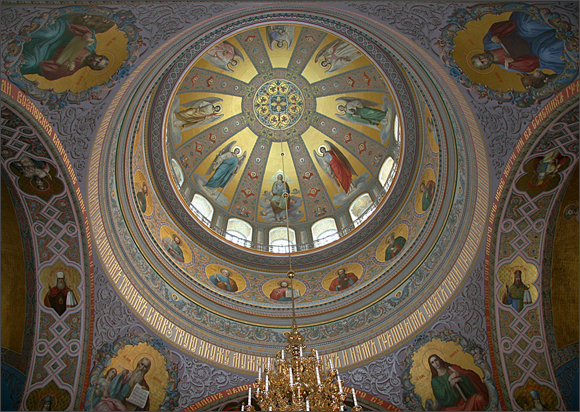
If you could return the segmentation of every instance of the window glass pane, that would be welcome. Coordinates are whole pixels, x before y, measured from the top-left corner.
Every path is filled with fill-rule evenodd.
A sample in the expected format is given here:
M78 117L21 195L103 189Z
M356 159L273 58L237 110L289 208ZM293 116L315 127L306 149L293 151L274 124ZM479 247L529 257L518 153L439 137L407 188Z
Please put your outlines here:
M400 143L401 125L399 121L399 116L397 115L395 115L394 128L394 132L395 140Z
M269 230L269 239L270 251L276 253L289 253L289 246L295 246L296 244L296 237L295 232L292 228L287 231L286 227L279 227ZM290 251L295 251L294 247Z
M239 219L231 218L228 222L226 229L226 239L227 239L237 244L250 246L252 235L253 230L252 226L248 223Z
M369 194L365 193L357 198L351 205L349 209L350 214L356 228L359 225L370 216L372 212L376 207L373 202Z
M397 167L397 165L391 157L388 157L383 164L380 170L379 175L379 181L387 191L390 186L394 177Z
M332 218L326 218L318 221L313 224L311 228L312 233L314 242L316 247L322 246L322 245L330 243L339 238L338 231L335 220Z
M209 201L199 194L195 194L190 204L190 208L200 220L202 220L206 225L211 226L211 220L213 216L214 210L212 206Z
M173 175L175 180L176 181L178 186L181 187L184 181L184 178L183 173L181 167L177 161L175 160L177 159L172 158L171 161L171 166L172 164L171 170L173 171Z

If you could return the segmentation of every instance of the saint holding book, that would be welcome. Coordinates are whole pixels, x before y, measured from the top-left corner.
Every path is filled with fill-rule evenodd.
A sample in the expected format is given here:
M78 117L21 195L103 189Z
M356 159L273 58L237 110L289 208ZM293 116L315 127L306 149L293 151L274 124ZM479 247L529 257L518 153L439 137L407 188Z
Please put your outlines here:
M144 356L137 364L134 371L125 369L114 378L102 396L101 401L96 405L95 410L100 411L122 411L149 410L150 403L149 396L149 386L145 380L145 376L151 367L151 360Z

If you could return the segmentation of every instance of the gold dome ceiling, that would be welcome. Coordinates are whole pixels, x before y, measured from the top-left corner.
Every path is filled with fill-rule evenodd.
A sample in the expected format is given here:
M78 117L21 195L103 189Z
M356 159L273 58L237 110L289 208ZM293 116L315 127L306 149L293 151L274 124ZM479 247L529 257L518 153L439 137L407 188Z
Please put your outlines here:
M166 165L170 165L172 182L184 205L213 230L238 244L264 251L285 252L285 248L272 246L280 236L272 228L284 229L288 218L299 250L309 250L344 236L357 226L383 203L398 168L401 140L399 105L393 89L373 60L349 41L322 29L298 24L265 24L238 32L211 45L198 57L184 75L174 93L166 117ZM312 224L328 217L333 218L318 225ZM238 219L250 224L240 224Z

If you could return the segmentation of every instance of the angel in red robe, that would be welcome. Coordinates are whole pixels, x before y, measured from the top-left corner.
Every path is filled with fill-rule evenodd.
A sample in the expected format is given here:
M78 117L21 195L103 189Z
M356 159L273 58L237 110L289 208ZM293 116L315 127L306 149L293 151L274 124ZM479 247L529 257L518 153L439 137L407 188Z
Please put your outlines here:
M319 148L321 156L314 152L316 158L320 166L336 185L338 189L342 188L347 195L355 190L355 187L352 178L353 175L357 175L349 161L339 149L331 143L327 141L325 141L331 148L329 151L324 145Z

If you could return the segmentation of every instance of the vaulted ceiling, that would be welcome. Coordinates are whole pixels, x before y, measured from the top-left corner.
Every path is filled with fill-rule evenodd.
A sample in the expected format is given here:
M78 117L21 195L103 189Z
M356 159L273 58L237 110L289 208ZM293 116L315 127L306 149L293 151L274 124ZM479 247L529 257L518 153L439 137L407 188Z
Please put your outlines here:
M133 369L144 356L153 362L146 379L151 390L149 409L237 409L263 363L283 348L292 319L294 293L296 319L308 345L338 367L346 385L359 391L362 404L370 410L430 408L443 401L433 391L428 359L433 355L476 374L488 409L532 409L536 390L546 407L572 410L577 403L578 357L578 6L566 3L477 5L426 3L324 3L318 4L221 3L3 4L2 135L2 213L13 217L2 222L2 328L2 380L2 409L40 409L49 396L53 410L100 408L103 381L109 370ZM479 69L472 56L489 49L498 29L515 30L530 50L505 40L502 50L535 67L498 63ZM105 68L86 67L85 53L106 56ZM297 273L288 283L288 269ZM523 287L514 277L520 270Z

